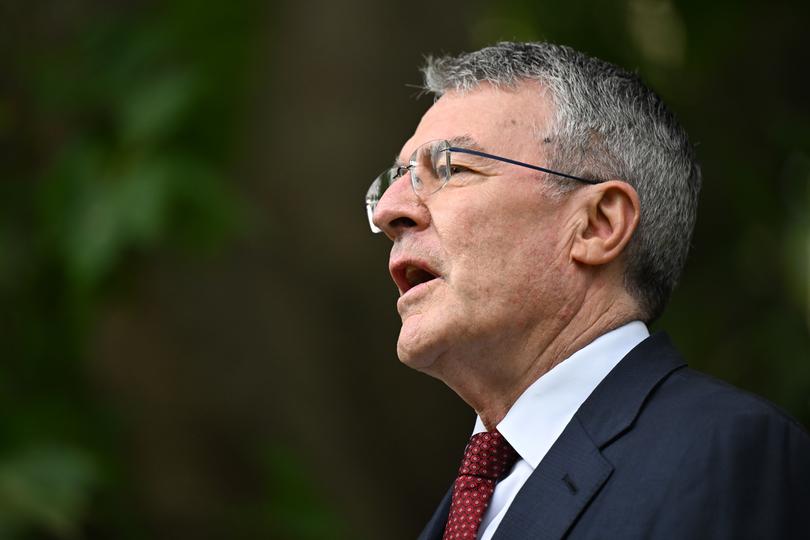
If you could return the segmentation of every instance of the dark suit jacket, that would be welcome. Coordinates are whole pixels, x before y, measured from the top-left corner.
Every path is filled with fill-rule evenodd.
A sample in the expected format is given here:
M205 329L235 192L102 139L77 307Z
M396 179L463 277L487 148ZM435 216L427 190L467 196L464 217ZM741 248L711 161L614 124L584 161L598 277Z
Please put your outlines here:
M801 426L766 401L688 368L665 334L659 333L639 344L609 374L582 405L569 424L516 496L495 534L494 540L553 539L810 539L810 437ZM450 504L450 491L422 533L419 540L441 540Z

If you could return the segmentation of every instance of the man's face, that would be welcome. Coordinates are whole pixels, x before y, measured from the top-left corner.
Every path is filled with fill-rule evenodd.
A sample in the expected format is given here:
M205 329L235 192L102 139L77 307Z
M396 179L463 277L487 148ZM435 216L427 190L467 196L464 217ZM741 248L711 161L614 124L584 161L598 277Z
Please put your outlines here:
M441 190L420 200L412 190L410 174L401 177L385 192L374 214L375 223L393 240L389 268L401 294L396 306L403 322L398 342L398 354L402 362L447 381L469 368L490 370L492 377L507 377L520 366L509 365L509 359L537 346L542 340L542 329L551 326L566 308L565 282L570 266L567 250L575 226L566 209L568 197L556 202L548 193L550 181L543 173L490 159L454 154L470 170L456 177ZM541 166L549 162L540 135L549 123L551 105L538 84L526 84L510 92L484 85L466 94L447 93L426 112L415 132L402 148L400 162L406 164L418 145L440 139L470 138L481 151Z

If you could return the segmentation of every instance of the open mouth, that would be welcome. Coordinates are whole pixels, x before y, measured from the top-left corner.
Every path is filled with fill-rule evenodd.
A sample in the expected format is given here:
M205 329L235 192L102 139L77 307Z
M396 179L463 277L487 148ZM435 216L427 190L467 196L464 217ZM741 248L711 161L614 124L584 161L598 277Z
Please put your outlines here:
M413 266L407 266L405 270L405 279L411 288L423 283L430 281L438 277L425 269Z
M403 263L395 266L392 271L392 276L397 286L402 294L415 287L433 280L440 276L424 266L411 263Z

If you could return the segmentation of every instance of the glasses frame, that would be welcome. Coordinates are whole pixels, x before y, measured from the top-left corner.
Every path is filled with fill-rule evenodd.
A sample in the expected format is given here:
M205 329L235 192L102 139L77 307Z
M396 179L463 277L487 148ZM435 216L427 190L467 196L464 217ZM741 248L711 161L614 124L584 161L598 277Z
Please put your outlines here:
M373 223L373 214L377 204L389 187L400 178L414 169L418 165L415 161L416 150L409 161L409 165L396 165L386 169L376 177L369 188L366 197L366 208L370 227L373 233L379 233L383 231ZM468 154L498 161L574 180L591 185L600 184L601 180L590 179L557 171L547 168L476 150L453 146L446 139L426 142L421 146L439 143L444 143L445 147L441 150L447 153L447 167L450 171L450 156L452 152ZM418 178L411 173L411 186L415 194L422 200L422 196L428 196L441 190L450 182L449 175L443 179L439 187L426 195L421 195L421 188L417 186ZM388 184L376 200L372 199L370 193L377 182L381 184L387 182ZM391 177L386 180L386 176Z

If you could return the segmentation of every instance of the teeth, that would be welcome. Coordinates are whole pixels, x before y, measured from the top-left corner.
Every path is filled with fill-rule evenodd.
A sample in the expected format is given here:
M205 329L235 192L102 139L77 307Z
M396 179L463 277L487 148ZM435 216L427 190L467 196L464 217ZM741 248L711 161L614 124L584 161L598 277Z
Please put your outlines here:
M414 286L417 279L417 274L418 276L419 269L413 266L408 266L405 271L405 277L408 282L411 286Z

